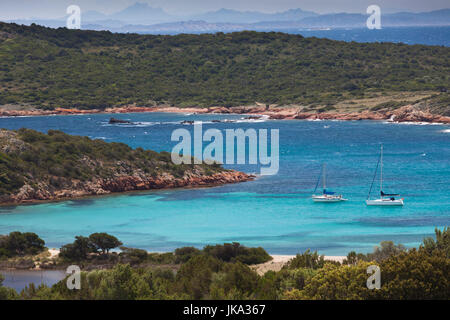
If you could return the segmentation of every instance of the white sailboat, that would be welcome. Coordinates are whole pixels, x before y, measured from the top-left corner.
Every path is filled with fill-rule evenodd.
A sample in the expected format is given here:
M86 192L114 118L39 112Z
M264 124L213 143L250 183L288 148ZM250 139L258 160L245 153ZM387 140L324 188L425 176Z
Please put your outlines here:
M371 185L366 203L369 206L404 206L404 198L399 199L395 198L400 194L387 194L383 192L383 145L381 145L380 156L376 169L373 180ZM380 199L370 199L370 196L374 181L375 180L379 164L380 166Z
M322 170L316 185L316 187L312 196L313 201L316 202L322 202L329 203L336 202L345 201L348 199L344 199L342 195L336 195L335 192L330 191L326 189L326 166L327 165L323 164ZM321 175L322 177L323 189L323 193L319 195L315 194L319 184Z

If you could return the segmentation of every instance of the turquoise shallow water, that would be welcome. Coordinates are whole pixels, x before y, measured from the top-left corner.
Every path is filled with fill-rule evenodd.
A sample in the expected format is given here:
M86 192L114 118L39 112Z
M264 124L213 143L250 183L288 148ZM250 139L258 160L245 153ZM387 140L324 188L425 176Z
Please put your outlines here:
M262 246L272 253L293 254L309 248L330 255L343 255L352 250L367 252L382 240L391 240L410 246L417 246L425 236L432 235L435 227L448 226L450 221L450 127L439 125L414 125L364 121L343 122L335 121L273 121L255 122L242 120L240 115L126 114L116 116L134 121L135 125L107 125L108 115L0 118L0 127L15 129L25 127L41 130L59 129L72 134L85 135L110 141L122 141L132 146L170 151L174 144L170 139L171 131L180 127L192 129L179 124L183 119L204 121L204 128L280 129L280 172L274 176L261 177L251 182L205 189L190 189L133 193L53 203L0 208L0 234L16 230L36 232L43 237L49 247L56 247L72 241L75 235L87 235L94 232L106 232L116 235L125 245L156 251L168 251L181 246L192 245L200 247L209 244L237 241L250 246ZM385 192L401 192L407 204L402 208L368 208L364 203L376 164L380 141L385 145ZM321 162L327 162L329 186L349 198L349 202L337 204L315 204L309 199L318 177ZM246 165L228 167L248 172L259 172L258 167ZM211 123L211 119L235 119L238 123Z

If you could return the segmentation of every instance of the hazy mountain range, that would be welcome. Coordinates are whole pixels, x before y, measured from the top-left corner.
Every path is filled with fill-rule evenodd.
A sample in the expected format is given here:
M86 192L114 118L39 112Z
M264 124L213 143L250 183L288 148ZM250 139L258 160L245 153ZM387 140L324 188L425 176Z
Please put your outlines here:
M222 9L197 15L183 16L176 16L169 14L160 8L154 8L144 3L137 3L119 12L108 15L95 11L82 12L82 28L94 30L109 30L113 32L164 33L172 34L177 33L226 32L245 30L268 31L282 31L288 29L296 29L347 28L356 28L365 27L368 15L364 14L334 13L320 15L316 13L299 9L291 9L283 12L273 13L265 13L254 11L239 11L228 9ZM450 8L435 11L418 13L405 12L382 14L382 27L397 26L435 26L450 25ZM34 23L51 27L64 27L66 23L66 16L52 20L33 19L27 20L12 20L9 21L27 25Z

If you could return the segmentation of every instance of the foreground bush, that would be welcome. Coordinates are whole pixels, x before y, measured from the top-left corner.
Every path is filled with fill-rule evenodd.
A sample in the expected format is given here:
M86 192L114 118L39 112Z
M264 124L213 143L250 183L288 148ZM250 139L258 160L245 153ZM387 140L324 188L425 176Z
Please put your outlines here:
M389 259L380 264L382 275L382 288L373 292L373 298L380 299L413 299L441 299L446 300L450 299L450 260L446 255L444 251L437 251L430 254L423 250L412 249L407 253L403 253L398 256Z
M301 254L297 254L296 257L289 261L283 268L286 269L292 269L305 268L316 269L321 268L323 267L325 263L324 256L322 255L318 255L317 251L313 253L308 249L308 250Z
M144 250L124 248L118 259L132 258L142 261L170 261L174 263L179 259L179 264L168 266L134 268L127 264L117 263L113 269L82 272L81 290L68 291L65 279L51 287L30 285L20 293L20 297L12 291L2 287L0 278L0 298L7 299L19 298L24 299L308 299L353 300L396 299L450 299L450 260L447 254L449 248L448 235L450 229L446 228L442 231L436 229L436 240L425 239L423 245L418 249L403 250L402 246L396 246L391 243L385 243L374 249L374 254L362 255L355 254L356 259L342 264L326 261L316 253L312 253L308 250L295 258L279 272L270 271L260 276L249 266L238 260L241 255L245 257L252 256L241 252L254 252L248 248L235 244L208 246L203 250L192 248L181 248L174 254L148 254ZM381 289L368 290L367 285L367 268L371 265L378 265L381 271ZM79 245L84 246L86 238L80 238ZM365 261L371 256L373 261ZM105 256L97 252L96 255Z
M0 300L11 300L19 298L15 290L10 288L7 288L2 286L4 279L4 278L0 273Z

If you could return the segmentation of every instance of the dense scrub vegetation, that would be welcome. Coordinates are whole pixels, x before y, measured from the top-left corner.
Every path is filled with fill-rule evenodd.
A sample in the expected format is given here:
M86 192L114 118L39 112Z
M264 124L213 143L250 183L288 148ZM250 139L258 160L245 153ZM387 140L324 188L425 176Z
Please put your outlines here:
M266 262L272 259L268 253L262 248L250 248L243 246L238 243L228 243L213 246L207 245L201 250L194 247L184 247L176 249L173 253L149 253L145 250L121 246L122 242L115 237L106 233L94 233L88 237L80 236L76 236L74 242L61 247L58 263L62 264L69 263L75 263L83 265L94 265L98 264L111 265L118 263L125 263L133 265L158 264L173 264L175 265L185 263L192 258L200 256L206 256L214 258L224 262L240 262L247 265L257 264ZM117 249L120 245L120 253L112 252L108 252L112 249Z
M39 236L34 233L28 232L24 233L18 232L12 232L7 235L0 235L0 260L14 257L19 256L31 255L35 255L41 252L45 249L45 244L44 240L40 239Z
M171 174L175 177L182 177L185 171L194 169L192 165L176 165L172 163L170 153L166 152L157 153L157 152L140 148L134 149L123 143L108 143L101 140L92 140L88 137L68 135L60 131L50 130L45 134L29 129L21 129L16 131L0 130L0 195L14 193L27 181L30 185L46 181L50 187L59 188L63 186L71 179L76 179L85 182L90 180L94 177L109 178L118 173L131 175L137 170L150 175L155 176L163 172ZM222 170L219 165L203 165L196 165L196 169L200 169L206 174L211 174Z
M108 107L134 103L144 106L162 103L168 103L180 106L243 105L257 102L284 104L294 103L309 104L332 104L346 98L361 97L370 92L431 90L446 91L450 83L449 47L381 43L350 43L279 33L240 32L228 34L219 33L215 34L164 36L128 34L60 29L52 29L33 25L29 27L12 24L0 23L0 104L30 104L41 108L74 107L83 109Z
M385 242L368 255L350 253L348 258L343 264L327 261L315 252L307 251L298 255L279 272L268 271L261 277L248 265L238 261L237 256L230 257L229 252L248 252L247 256L252 250L236 244L228 244L216 246L207 246L203 250L187 247L176 250L174 254L166 254L166 258L179 265L176 272L163 266L137 268L127 264L117 264L113 269L81 272L81 290L67 290L65 279L51 287L30 285L19 294L2 286L0 276L0 299L369 299L450 299L450 227L443 230L436 230L436 239L426 238L420 247L407 250L390 242ZM368 276L367 266L377 264L381 270L381 289L369 290L366 286ZM144 250L126 249L121 252L127 255L134 250L133 255L148 259ZM267 254L262 248L258 252Z
M226 262L241 262L245 264L256 264L263 263L272 259L263 248L247 248L242 246L238 243L232 243L230 244L219 245L211 246L206 246L203 250L205 254Z
M86 260L91 253L95 253L99 254L104 255L108 254L110 250L118 247L123 244L115 237L106 233L93 233L89 237L77 236L75 241L73 243L64 245L60 250L60 256L63 260L72 261L79 261Z

